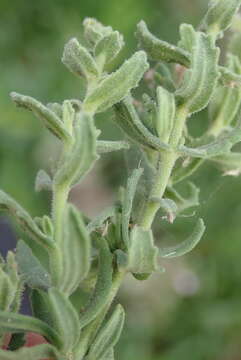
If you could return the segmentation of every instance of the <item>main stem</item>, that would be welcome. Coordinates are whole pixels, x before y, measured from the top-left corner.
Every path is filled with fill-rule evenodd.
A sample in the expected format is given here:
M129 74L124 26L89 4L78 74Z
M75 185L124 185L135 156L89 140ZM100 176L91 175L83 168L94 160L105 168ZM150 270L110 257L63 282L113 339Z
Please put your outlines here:
M178 155L175 149L179 144L182 137L184 127L188 112L185 106L180 106L176 113L176 117L173 129L169 140L169 144L172 150L166 150L160 153L160 160L159 160L156 174L153 187L150 193L148 201L144 210L144 213L141 219L140 224L146 231L150 229L155 218L156 214L160 207L160 200L162 199L170 178L173 168L178 157Z

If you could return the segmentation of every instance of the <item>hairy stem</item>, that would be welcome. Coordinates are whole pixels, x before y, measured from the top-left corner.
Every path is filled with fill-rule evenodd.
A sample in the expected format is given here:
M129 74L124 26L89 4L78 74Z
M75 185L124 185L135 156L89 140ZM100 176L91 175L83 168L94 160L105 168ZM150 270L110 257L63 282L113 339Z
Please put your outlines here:
M182 137L183 130L188 112L184 105L177 110L175 125L172 131L170 138L169 143L173 149L172 151L162 151L160 154L160 160L158 163L157 172L155 178L154 184L149 196L149 199L145 208L144 213L141 219L140 224L144 229L148 230L150 229L155 218L157 212L160 206L159 202L157 199L161 200L163 196L169 181L173 168L178 157L178 155L175 150L175 149L179 144Z

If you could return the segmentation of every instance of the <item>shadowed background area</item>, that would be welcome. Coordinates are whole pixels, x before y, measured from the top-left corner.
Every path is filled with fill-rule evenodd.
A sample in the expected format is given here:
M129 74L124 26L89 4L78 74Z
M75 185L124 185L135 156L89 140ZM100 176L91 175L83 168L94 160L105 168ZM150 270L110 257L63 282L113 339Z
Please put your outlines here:
M123 286L120 297L127 311L127 320L121 341L117 348L117 359L122 360L241 360L241 268L240 264L241 248L241 179L222 176L217 170L208 165L198 172L193 180L201 189L201 205L197 215L190 218L181 218L172 226L160 221L158 225L158 242L181 241L190 230L197 216L202 216L206 222L207 230L203 240L193 252L181 259L165 262L166 273L153 275L148 281L140 282L129 277ZM175 43L178 38L178 25L182 22L198 24L205 11L207 4L206 0L109 0L102 1L96 0L83 1L71 0L12 1L0 0L0 67L1 71L0 92L0 187L12 195L36 217L49 211L50 194L34 192L34 179L39 168L49 168L54 157L56 145L55 141L32 115L15 107L9 99L9 92L13 90L33 96L43 102L59 102L69 98L79 98L84 89L80 81L67 71L60 59L65 42L72 36L81 37L81 23L84 17L95 17L102 22L122 32L125 38L126 46L116 64L135 51L137 44L134 35L136 23L144 19L153 33L165 40ZM117 153L110 156L105 155L88 177L71 195L72 200L90 215L95 214L113 200L115 191L125 180L126 172L123 154ZM2 215L0 219L0 249L5 254L7 248L14 248L16 239L15 224ZM108 112L97 119L104 139L119 139L123 136L112 123ZM198 134L208 121L205 110L191 121L192 132Z

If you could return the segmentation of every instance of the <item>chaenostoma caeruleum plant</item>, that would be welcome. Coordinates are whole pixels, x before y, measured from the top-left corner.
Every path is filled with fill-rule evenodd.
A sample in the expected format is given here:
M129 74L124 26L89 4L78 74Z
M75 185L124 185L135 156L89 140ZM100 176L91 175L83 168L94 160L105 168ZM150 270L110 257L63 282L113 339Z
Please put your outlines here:
M0 208L13 216L26 235L41 246L48 259L48 267L43 265L39 256L23 240L19 240L15 254L10 252L6 259L0 259L0 336L2 345L7 334L12 334L7 350L0 350L0 360L28 359L33 360L48 358L62 360L114 360L114 347L120 337L125 317L123 307L119 304L107 314L124 277L129 272L139 280L147 279L152 273L159 270L160 259L180 256L191 250L200 241L205 229L203 220L199 219L190 236L176 246L168 248L158 248L155 244L152 229L153 222L159 210L165 211L167 219L172 222L190 207L198 206L198 190L194 184L189 183L190 194L186 198L176 190L176 184L187 180L206 160L215 163L228 175L238 175L241 169L241 153L232 151L232 147L241 140L241 62L232 52L239 33L230 34L229 49L224 65L219 64L220 52L216 42L231 25L238 10L241 0L212 0L198 30L187 24L180 25L180 42L175 46L160 40L151 34L143 20L138 24L136 33L140 49L111 74L107 72L109 63L117 56L124 44L122 35L92 19L86 19L83 24L85 38L83 44L72 38L65 46L62 61L70 71L86 80L86 90L84 100L66 100L62 104L52 103L45 106L31 97L15 93L11 94L12 99L17 105L33 112L61 143L61 153L50 175L40 169L36 181L36 190L49 190L53 194L51 215L33 219L27 211L6 193L0 191ZM119 193L115 204L93 219L89 219L68 202L68 194L72 187L81 182L103 153L134 147L139 151L141 160ZM113 108L114 120L126 136L126 141L104 141L98 139L100 132L95 125L95 115ZM200 138L194 138L189 134L188 123L191 116L209 106L210 123ZM29 286L33 313L31 317L18 314L23 286ZM147 71L149 94L144 94L141 101L134 100L131 94ZM29 332L39 333L47 340L46 344L25 348L25 334ZM88 294L88 299L74 306L71 301L71 295L83 287ZM150 71L147 58L154 66Z

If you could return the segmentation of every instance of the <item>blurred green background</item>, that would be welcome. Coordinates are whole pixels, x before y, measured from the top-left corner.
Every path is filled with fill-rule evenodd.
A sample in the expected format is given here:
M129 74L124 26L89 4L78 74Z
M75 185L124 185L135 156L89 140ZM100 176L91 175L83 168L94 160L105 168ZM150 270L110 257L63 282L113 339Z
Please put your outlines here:
M33 96L44 102L62 101L67 98L78 98L82 88L79 80L67 71L60 61L65 42L71 37L81 35L81 23L84 17L95 17L105 24L110 25L125 35L126 47L122 54L122 59L133 52L137 45L134 35L136 23L143 18L153 32L163 39L174 42L178 39L178 25L182 22L189 22L197 26L205 11L208 0L107 0L103 1L95 0L82 1L78 0L43 0L39 1L15 0L0 0L0 65L1 70L0 95L0 187L12 195L36 216L49 210L49 195L34 192L34 179L39 168L49 168L56 143L53 139L31 115L14 107L9 98L9 92L13 90ZM200 245L190 254L179 260L165 262L166 273L152 276L148 281L140 282L128 277L119 295L127 310L127 320L122 338L117 350L117 360L237 360L241 359L241 216L241 179L224 177L210 166L204 166L193 180L201 187L201 206L199 212L206 222L207 231ZM124 180L124 161L121 153L103 157L99 165L82 185L73 191L72 200L90 214L98 211L110 202L116 189ZM166 242L169 238L179 242L189 232L195 219L178 219L174 226L165 226L160 232L160 241ZM111 122L108 115L98 119L98 125L102 128L104 138L121 138L119 131ZM205 112L196 118L192 130L196 132L207 119ZM7 241L0 234L0 242Z

